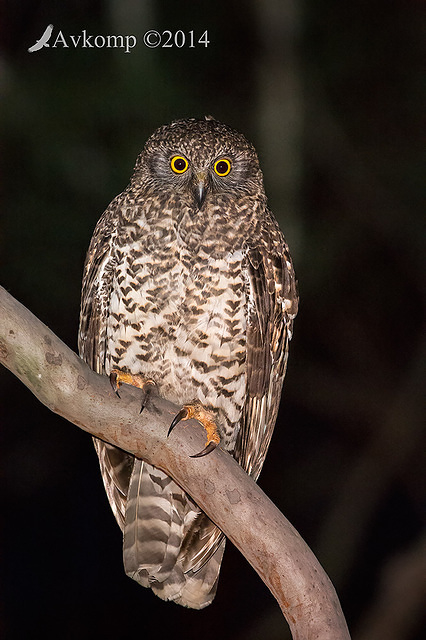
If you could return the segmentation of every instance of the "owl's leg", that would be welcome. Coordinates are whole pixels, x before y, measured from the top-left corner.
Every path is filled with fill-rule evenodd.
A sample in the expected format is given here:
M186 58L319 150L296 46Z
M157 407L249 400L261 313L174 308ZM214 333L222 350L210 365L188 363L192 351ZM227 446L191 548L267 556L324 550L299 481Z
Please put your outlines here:
M152 379L146 378L139 374L132 374L116 369L112 369L110 376L110 382L113 389L117 396L120 397L118 390L123 383L138 387L138 388L144 390L145 394L144 400L141 407L140 412L142 412L145 407L148 395L151 389L155 386L155 382Z
M169 435L176 425L181 421L192 419L192 418L198 421L205 429L207 437L206 447L200 452L190 457L194 458L201 457L213 451L220 442L220 436L212 413L205 409L201 403L193 403L184 405L175 417L172 422L169 429L168 434Z

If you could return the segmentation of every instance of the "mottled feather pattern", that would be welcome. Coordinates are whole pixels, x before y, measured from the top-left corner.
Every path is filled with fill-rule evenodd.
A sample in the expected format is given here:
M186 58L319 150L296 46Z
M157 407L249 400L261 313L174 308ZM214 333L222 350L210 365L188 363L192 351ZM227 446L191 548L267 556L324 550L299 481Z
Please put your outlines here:
M154 379L160 394L180 406L197 400L213 413L221 436L221 446L231 452L243 467L257 480L268 448L276 418L287 359L288 345L297 308L296 282L289 252L275 219L267 208L261 173L254 148L238 132L210 118L177 121L155 131L137 160L128 189L114 199L96 226L84 268L79 343L80 354L95 371L108 375L113 368ZM225 541L222 533L176 483L159 470L106 443L94 441L110 506L124 534L124 563L127 574L162 597L197 609L208 605L214 597ZM171 170L171 158L177 155L187 159L189 169L179 176ZM218 158L228 158L232 169L224 178L212 169ZM195 197L201 180L206 197L201 204Z

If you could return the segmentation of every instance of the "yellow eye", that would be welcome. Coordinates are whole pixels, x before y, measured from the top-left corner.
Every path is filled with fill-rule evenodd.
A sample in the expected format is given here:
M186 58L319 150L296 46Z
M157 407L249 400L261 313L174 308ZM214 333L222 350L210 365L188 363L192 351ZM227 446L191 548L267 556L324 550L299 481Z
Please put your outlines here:
M171 160L171 168L175 173L180 174L184 173L188 168L189 164L187 160L182 156L174 156Z
M217 175L221 177L228 175L231 170L231 162L227 159L218 159L214 164L214 170Z

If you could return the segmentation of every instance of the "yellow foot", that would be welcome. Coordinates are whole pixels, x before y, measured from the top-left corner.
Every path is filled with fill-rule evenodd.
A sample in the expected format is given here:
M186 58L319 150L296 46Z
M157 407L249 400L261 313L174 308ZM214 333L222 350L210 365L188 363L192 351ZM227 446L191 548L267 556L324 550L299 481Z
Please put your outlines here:
M112 369L110 376L110 382L113 389L117 396L120 397L118 390L123 383L137 387L145 391L145 396L140 412L145 408L147 397L152 387L154 387L155 383L152 379L146 378L139 374L132 374L116 369Z
M171 423L168 433L168 436L176 425L181 421L192 419L192 418L198 421L205 429L207 436L206 446L200 453L190 456L194 458L201 457L213 451L220 442L220 438L216 424L212 413L203 407L202 403L191 403L183 406Z

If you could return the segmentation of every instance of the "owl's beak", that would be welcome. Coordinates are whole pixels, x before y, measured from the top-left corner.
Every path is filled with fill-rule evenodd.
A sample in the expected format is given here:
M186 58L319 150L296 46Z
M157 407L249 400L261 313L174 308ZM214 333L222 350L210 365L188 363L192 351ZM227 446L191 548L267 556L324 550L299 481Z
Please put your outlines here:
M199 209L201 209L206 195L206 175L202 173L196 175L195 195L195 199L197 203Z

